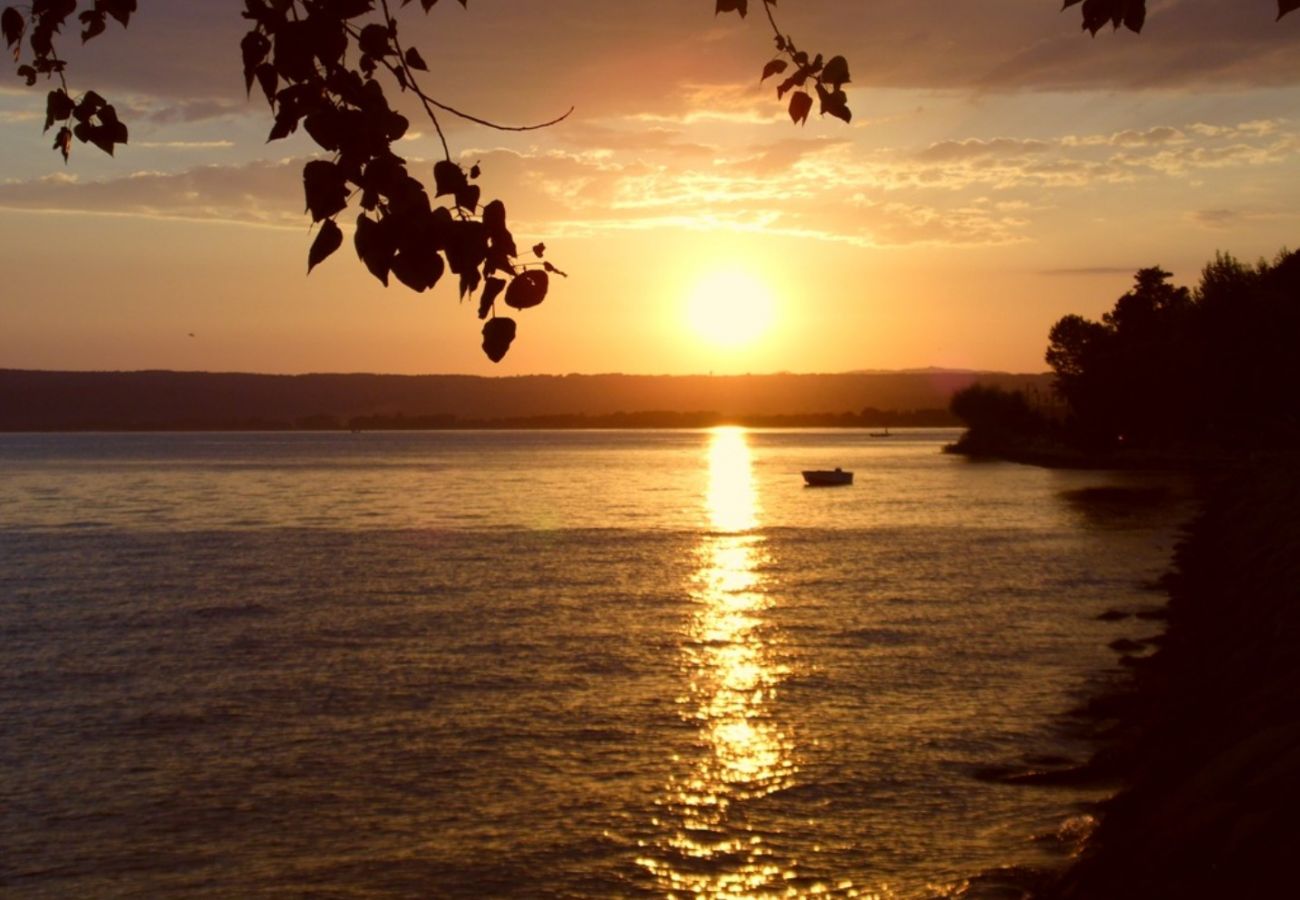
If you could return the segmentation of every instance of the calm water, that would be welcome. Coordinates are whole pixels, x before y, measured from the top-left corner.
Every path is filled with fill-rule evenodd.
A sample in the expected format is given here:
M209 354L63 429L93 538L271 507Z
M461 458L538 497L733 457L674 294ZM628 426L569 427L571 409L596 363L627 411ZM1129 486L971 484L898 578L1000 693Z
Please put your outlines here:
M1100 508L1070 492L1133 477L967 462L938 452L954 432L755 432L721 431L224 435L0 435L0 889L12 896L266 895L488 897L932 896L987 868L1060 858L1053 834L1092 797L1071 789L1001 786L972 777L979 767L1086 752L1052 725L1114 658L1105 642L1138 629L1095 621L1101 610L1158 601L1140 586L1161 574L1187 506L1180 500L1128 510ZM853 488L805 490L798 470L840 465L858 472Z

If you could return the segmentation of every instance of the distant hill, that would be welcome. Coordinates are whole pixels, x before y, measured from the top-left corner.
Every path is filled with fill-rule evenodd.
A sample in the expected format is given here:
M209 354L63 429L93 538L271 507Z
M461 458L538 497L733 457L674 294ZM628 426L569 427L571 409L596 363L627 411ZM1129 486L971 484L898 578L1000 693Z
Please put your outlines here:
M120 372L67 372L0 369L0 430L311 428L345 427L362 418L366 427L459 427L493 425L699 424L724 419L750 422L782 416L780 424L934 424L954 392L976 381L1012 389L1048 391L1051 376L942 371L795 375L689 376L592 375L489 377L446 375L412 376L353 374L272 375L158 371ZM904 418L903 411L929 411L930 419ZM861 417L865 409L872 413L860 422L848 420L844 414Z

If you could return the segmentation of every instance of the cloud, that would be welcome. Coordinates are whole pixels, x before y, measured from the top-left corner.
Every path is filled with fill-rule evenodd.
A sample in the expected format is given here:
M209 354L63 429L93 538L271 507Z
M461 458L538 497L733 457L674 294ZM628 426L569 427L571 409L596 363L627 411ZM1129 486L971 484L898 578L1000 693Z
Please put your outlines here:
M1043 153L1053 148L1049 142L1038 140L1019 140L1007 138L999 138L991 140L970 139L961 141L949 140L933 144L916 155L916 159L925 162L952 162L992 156L1006 158L1018 158Z
M141 172L113 179L90 181L56 175L34 180L0 184L0 208L50 212L54 211L205 220L302 228L307 222L301 211L301 160L260 162L239 166L200 166L179 173Z
M1093 266L1095 267L1063 268L1042 270L1037 273L1045 276L1056 277L1101 276L1133 275L1141 266Z
M1204 228L1212 230L1225 230L1256 222L1270 222L1285 219L1296 219L1295 212L1252 208L1209 208L1190 212L1186 215L1190 221Z

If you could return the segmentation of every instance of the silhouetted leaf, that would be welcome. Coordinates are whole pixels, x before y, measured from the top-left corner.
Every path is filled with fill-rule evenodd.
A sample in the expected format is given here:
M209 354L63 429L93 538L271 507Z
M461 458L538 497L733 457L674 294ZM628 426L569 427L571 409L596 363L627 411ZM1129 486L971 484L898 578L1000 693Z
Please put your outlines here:
M0 15L0 29L8 47L14 47L20 43L25 29L25 21L21 13L13 7L6 7Z
M566 278L568 277L567 273L559 269L547 260L543 265L543 268L545 272L556 274Z
M760 81L765 80L773 75L782 73L788 68L788 64L785 60L775 59L768 62L764 67L761 76Z
M1277 18L1280 19L1284 16L1300 7L1300 0L1278 0L1279 10Z
M481 222L470 220L459 220L453 222L448 230L446 251L448 266L454 274L461 275L477 270L486 260L488 250L486 232Z
M315 221L329 218L346 208L348 192L344 179L337 165L331 162L322 160L313 160L304 165L303 178L307 209Z
M96 6L101 7L124 27L128 27L130 17L137 9L137 0L96 0Z
M96 10L88 10L81 13L78 18L82 25L81 39L83 44L102 33L106 28L106 19L104 14Z
M366 26L361 30L358 40L358 45L363 53L375 58L381 58L392 53L388 29L384 26L379 24L371 24Z
M406 65L412 69L423 71L427 71L428 67L416 48L410 47L406 50L404 58Z
M715 11L715 15L724 12L738 11L743 18L747 13L747 4L748 0L717 0Z
M325 219L309 251L308 268L308 275L314 267L334 253L341 246L343 238L341 230L337 224L331 219Z
M357 17L373 10L374 6L373 0L325 0L325 6L332 15L344 20Z
M483 338L482 347L487 356L495 363L499 362L504 358L516 336L517 326L513 319L502 317L495 317L486 322L482 331Z
M256 67L254 74L269 103L273 104L278 85L278 74L274 66L269 63L263 63Z
M387 287L389 282L388 277L395 252L396 245L392 233L385 220L376 221L363 214L358 217L354 243L357 254L370 272Z
M549 278L545 271L535 269L531 269L521 273L511 281L506 291L505 302L510 307L521 310L537 306L544 301L549 287Z
M481 188L477 185L471 185L467 183L458 189L455 194L455 201L458 206L471 211L476 210L481 196Z
M464 171L455 163L448 160L441 160L436 163L433 171L435 183L435 196L454 195L467 186L467 181Z
M459 292L459 296L462 301L476 290L481 282L482 277L477 269L473 269L460 275Z
M792 94L789 106L789 113L793 123L800 124L805 124L812 107L812 97L803 91Z
M541 258L544 254L546 250L546 247L544 243L538 243L532 247L532 251L536 257Z
M264 61L271 48L270 41L262 34L255 30L247 33L241 42L241 50L243 61L247 93L251 93L251 88L256 76L257 67Z
M496 299L506 287L506 281L500 278L489 277L485 280L483 293L480 298L478 317L481 320L486 318Z
M307 116L303 121L303 126L318 146L328 151L333 152L339 150L343 127L342 115L336 108L329 106Z
M342 62L348 46L348 36L342 21L337 18L319 14L313 14L307 20L311 44L311 52L322 64L328 68Z
M498 199L490 202L483 207L482 216L482 221L490 238L495 239L502 236L509 236L506 224L506 209L504 203Z
M819 115L829 114L846 122L851 122L852 115L847 105L847 99L845 93L841 90L828 91L821 83L816 83L816 89L820 104Z
M835 56L830 59L822 69L821 79L823 83L830 85L834 89L838 90L843 84L850 83L849 69L846 59L842 56Z
M47 96L47 106L44 130L48 131L56 121L65 121L72 115L75 108L75 104L62 88L50 92Z
M392 261L391 270L403 284L415 291L422 292L435 286L444 273L445 266L441 256L432 248L422 248L418 250L405 249L398 252Z
M72 131L68 127L64 126L57 133L53 148L60 151L66 164L69 157L73 135Z
M305 81L311 79L316 73L311 46L311 25L305 21L288 21L277 28L274 37L272 61L278 74L283 78L290 81Z

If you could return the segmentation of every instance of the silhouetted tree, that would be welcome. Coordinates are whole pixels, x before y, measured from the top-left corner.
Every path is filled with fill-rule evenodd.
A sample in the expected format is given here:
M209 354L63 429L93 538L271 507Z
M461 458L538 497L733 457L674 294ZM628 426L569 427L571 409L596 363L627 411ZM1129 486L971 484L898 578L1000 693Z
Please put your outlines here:
M1076 440L1094 447L1120 441L1141 445L1204 444L1255 444L1295 434L1300 425L1300 370L1291 359L1300 333L1300 255L1283 250L1272 263L1262 261L1252 268L1223 253L1206 266L1195 292L1169 283L1170 274L1156 267L1138 271L1134 285L1098 323L1071 314L1052 327L1046 359L1056 374L1055 389L1069 405L1071 430Z
M1049 432L1052 426L1046 418L1033 408L1024 393L976 383L955 393L950 401L949 410L966 425L967 430L952 449L972 456L1003 455L1023 450L1033 443L1035 439Z

